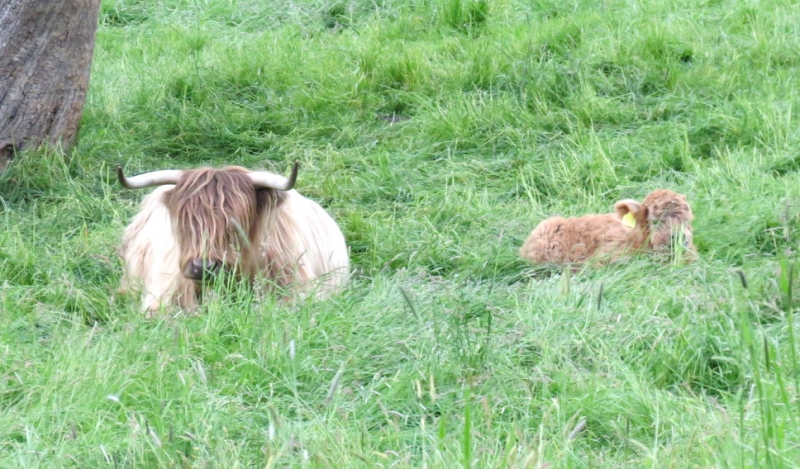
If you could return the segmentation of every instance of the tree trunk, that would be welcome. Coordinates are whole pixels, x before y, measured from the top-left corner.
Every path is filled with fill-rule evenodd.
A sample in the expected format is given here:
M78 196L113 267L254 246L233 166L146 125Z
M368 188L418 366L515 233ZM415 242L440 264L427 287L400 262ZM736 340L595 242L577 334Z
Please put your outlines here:
M42 143L51 143L69 147L74 143L77 132L88 85L98 20L100 0L0 0L0 170L19 151L27 147L32 148Z

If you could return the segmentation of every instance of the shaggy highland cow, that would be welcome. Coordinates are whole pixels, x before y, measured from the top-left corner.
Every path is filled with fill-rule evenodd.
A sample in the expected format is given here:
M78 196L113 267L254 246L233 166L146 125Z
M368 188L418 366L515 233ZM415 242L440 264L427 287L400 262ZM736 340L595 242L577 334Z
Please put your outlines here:
M122 256L126 264L121 290L142 291L142 309L152 314L164 305L177 305L189 311L195 307L205 282L222 269L249 281L261 277L268 282L303 296L312 293L324 297L342 288L349 277L349 257L343 234L333 219L315 202L293 190L299 168L296 162L289 178L264 171L252 171L239 167L155 171L128 178L124 176L122 168L117 167L120 184L128 189L157 188L143 200L139 213L135 215L123 236Z
M660 253L673 253L678 245L684 250L686 260L691 261L694 257L691 222L694 217L685 196L668 190L656 190L647 196L642 203L629 199L615 203L615 214L593 214L575 218L552 217L543 221L534 229L520 249L520 255L536 264L582 264L591 260L602 262L612 261L626 254L639 251L648 251Z

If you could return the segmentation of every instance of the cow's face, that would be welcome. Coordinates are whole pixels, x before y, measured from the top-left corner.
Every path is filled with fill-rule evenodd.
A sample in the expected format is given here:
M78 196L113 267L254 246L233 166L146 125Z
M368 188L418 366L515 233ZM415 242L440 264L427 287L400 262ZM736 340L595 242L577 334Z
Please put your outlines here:
M668 190L658 190L649 194L641 204L631 199L618 202L615 206L616 213L621 219L623 223L631 229L629 237L634 247L641 248L658 253L675 253L681 251L690 253L694 251L692 227L693 214L685 196Z
M165 185L175 185L172 189L165 193L163 201L169 210L174 232L180 248L179 262L182 273L188 278L199 281L212 276L222 269L229 268L235 272L246 272L251 274L256 262L253 256L259 246L253 246L252 239L259 239L259 220L263 211L277 203L278 193L292 190L296 181L299 165L295 161L289 178L266 171L250 171L240 167L233 166L221 169L205 168L193 170L159 170L127 178L121 166L117 167L118 180L122 186L128 189L137 189Z
M690 252L694 251L692 227L693 213L684 195L667 190L657 190L647 196L643 201L644 211L642 217L649 232L648 241L648 248L654 252L665 253L673 253L679 250Z
M205 169L184 171L174 188L168 192L165 202L170 211L174 231L180 247L179 266L184 276L197 282L210 278L223 269L238 273L246 265L257 213L257 191L244 169L227 168L223 170Z

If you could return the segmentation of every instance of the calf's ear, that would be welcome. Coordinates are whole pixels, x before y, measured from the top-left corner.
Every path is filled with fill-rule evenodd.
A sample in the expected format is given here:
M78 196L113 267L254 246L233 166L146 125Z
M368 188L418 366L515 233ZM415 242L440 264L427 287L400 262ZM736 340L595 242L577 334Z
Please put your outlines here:
M620 201L615 204L615 210L616 214L621 220L622 224L630 228L635 228L637 223L637 219L641 220L644 216L640 212L642 208L641 204L634 200L630 199L626 199Z
M631 199L624 199L616 202L614 208L617 215L621 219L630 214L635 217L641 209L641 204L635 200Z

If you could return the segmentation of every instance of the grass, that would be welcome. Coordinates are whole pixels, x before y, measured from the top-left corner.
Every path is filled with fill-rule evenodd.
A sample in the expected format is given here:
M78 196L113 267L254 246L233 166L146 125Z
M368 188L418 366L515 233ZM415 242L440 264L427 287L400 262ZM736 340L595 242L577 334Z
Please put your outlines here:
M66 155L54 148L26 154L0 176L0 458L1 467L722 467L800 467L800 379L796 296L800 215L798 91L800 8L791 1L606 1L430 0L260 2L107 0L103 2L91 80L78 145ZM151 169L236 164L285 172L296 159L302 163L298 189L327 208L346 233L357 275L346 293L326 301L283 304L242 291L206 302L199 315L146 320L134 299L116 293L122 266L116 254L122 232L143 194L120 190L111 169L123 163L130 174ZM607 211L619 198L639 198L661 186L685 193L694 207L699 262L686 266L665 265L645 256L611 267L571 273L533 268L518 258L517 249L535 224L548 215Z

